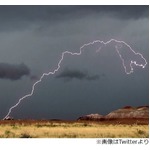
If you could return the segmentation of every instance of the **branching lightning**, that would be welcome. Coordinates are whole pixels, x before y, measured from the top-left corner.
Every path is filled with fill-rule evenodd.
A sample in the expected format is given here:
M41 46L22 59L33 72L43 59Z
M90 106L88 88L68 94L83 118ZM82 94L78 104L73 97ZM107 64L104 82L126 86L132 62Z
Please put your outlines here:
M53 75L60 69L62 61L64 60L65 55L77 55L77 56L81 55L83 50L85 49L82 49L86 46L93 45L93 44L98 42L99 43L106 45L112 43L110 42L115 42L116 44L115 48L122 62L122 64L126 74L130 74L133 73L133 65L138 66L144 68L146 67L147 63L146 59L145 59L141 53L136 53L127 43L123 41L119 41L114 39L112 39L106 42L98 40L93 41L83 45L80 48L80 50L77 54L75 51L75 53L68 51L66 51L61 54L61 58L58 63L57 66L57 68L52 71L51 71L47 73L43 73L39 80L36 81L32 86L31 92L28 94L20 98L16 104L11 107L10 108L7 114L3 119L4 120L8 118L12 111L14 109L25 99L32 96L34 94L35 88L41 81L42 83L42 79L46 76ZM131 60L130 65L130 69L131 67L130 71L127 71L127 68L125 64L125 61L121 54L119 50L119 46L118 48L117 44L123 44L128 47L131 51L133 53L136 55L138 55L144 60L144 64L138 64L135 60ZM95 52L99 52L101 48L100 46L100 48Z

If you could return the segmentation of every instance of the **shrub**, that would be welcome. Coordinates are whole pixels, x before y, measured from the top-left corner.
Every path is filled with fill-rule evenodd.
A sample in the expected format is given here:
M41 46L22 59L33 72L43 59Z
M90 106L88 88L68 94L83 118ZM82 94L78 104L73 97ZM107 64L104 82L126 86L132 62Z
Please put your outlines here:
M21 138L32 138L32 136L27 133L22 133L20 137Z

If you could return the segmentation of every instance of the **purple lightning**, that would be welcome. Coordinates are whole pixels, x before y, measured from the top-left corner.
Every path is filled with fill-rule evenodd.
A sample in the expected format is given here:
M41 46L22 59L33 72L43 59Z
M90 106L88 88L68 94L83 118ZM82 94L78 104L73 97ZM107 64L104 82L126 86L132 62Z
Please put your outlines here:
M123 41L119 41L114 39L112 39L106 42L98 40L93 41L83 45L80 47L80 51L78 53L74 53L67 51L66 51L61 54L61 58L58 63L57 68L53 71L51 71L47 73L43 73L39 80L35 82L32 86L32 89L30 93L26 95L19 99L17 103L11 107L10 108L7 114L3 119L4 120L8 118L14 108L16 108L25 98L30 97L32 96L35 90L36 85L37 85L41 82L45 75L46 76L47 76L55 74L60 68L60 66L66 54L73 55L79 55L77 56L81 55L83 50L82 49L86 46L93 45L95 43L100 43L106 45L112 43L110 42L115 42L117 44L123 44L128 47L133 54L137 56L140 56L144 61L144 65L142 64L138 64L136 61L132 60L130 62L130 70L128 73L125 63L125 61L121 54L119 50L122 46L120 45L115 45L116 52L117 52L122 62L122 64L124 68L126 74L130 74L133 73L133 65L138 66L144 68L146 67L147 63L146 59L145 59L141 53L136 53L127 43ZM100 48L95 52L99 52L101 48L100 46Z

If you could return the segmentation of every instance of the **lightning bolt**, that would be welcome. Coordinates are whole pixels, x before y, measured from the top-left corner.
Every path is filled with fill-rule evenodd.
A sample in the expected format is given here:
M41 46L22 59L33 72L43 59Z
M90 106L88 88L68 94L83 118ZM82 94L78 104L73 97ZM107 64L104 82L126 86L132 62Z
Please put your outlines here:
M93 44L98 42L105 45L110 44L112 42L118 43L120 44L124 44L136 55L140 55L141 57L145 62L144 66L143 64L139 64L135 61L131 60L130 65L131 69L128 73L126 66L125 65L125 61L122 56L119 50L119 47L116 45L115 47L116 51L118 54L122 62L122 64L124 68L126 74L130 74L133 73L133 65L138 66L143 68L147 65L147 61L146 60L141 53L136 53L127 43L123 41L119 41L114 39L112 39L106 42L98 40L93 41L83 45L80 47L80 51L77 53L73 53L69 51L66 51L61 54L61 58L58 63L57 66L57 68L52 71L51 71L47 73L43 73L38 81L37 81L32 85L32 89L30 93L20 98L16 104L9 108L9 110L7 114L3 119L4 120L8 118L12 111L14 109L25 99L32 96L34 94L35 88L41 81L42 83L42 79L46 76L53 75L60 69L62 61L64 60L65 55L77 55L77 56L81 55L83 50L82 49L86 46L93 45ZM95 52L99 52L101 48L100 46L100 48Z

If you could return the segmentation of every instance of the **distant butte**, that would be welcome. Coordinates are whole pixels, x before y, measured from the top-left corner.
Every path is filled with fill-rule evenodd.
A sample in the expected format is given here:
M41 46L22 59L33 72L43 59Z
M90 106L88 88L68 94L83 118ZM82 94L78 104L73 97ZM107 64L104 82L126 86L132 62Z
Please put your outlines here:
M97 120L101 121L99 120L104 120L104 116L103 116L99 114L91 114L83 116L82 116L77 119L78 121L81 120L88 120L99 121Z
M130 118L133 119L148 119L149 117L149 106L132 107L127 106L129 107L125 107L111 112L107 115L104 117L107 119L121 119L119 118L126 119Z
M125 107L115 110L104 116L103 116L99 114L91 114L79 117L77 120L83 120L100 121L104 120L117 119L149 119L149 106L143 106L135 107L129 106L125 106Z

